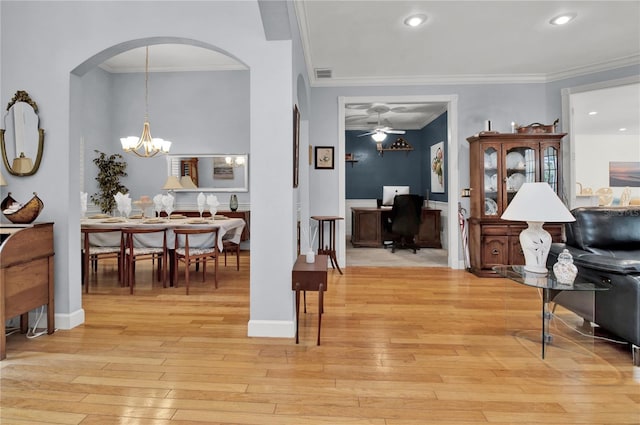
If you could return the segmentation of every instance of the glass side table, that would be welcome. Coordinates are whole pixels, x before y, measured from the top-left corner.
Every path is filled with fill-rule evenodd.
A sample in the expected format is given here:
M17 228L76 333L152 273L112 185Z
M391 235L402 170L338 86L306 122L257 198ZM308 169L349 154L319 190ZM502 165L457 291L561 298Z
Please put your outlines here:
M587 281L579 276L570 284L558 283L551 269L547 274L534 273L524 270L524 266L520 265L509 265L507 266L496 266L492 268L500 277L507 278L520 284L541 289L543 290L541 311L542 317L541 342L541 357L545 359L545 349L547 345L552 343L553 337L549 331L549 322L552 314L549 308L549 303L553 302L557 295L565 291L602 291L610 289L611 286L600 282L593 282Z

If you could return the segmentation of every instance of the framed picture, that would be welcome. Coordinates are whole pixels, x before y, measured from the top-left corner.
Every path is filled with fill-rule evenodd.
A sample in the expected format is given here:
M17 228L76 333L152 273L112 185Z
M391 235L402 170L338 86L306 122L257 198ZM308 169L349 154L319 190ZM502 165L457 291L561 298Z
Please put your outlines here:
M315 146L315 169L334 169L334 147L322 146Z
M300 113L297 105L294 105L293 116L293 188L297 188L299 184L299 135Z
M609 164L609 186L614 187L640 187L640 162L611 161Z
M431 193L444 193L445 191L444 179L445 173L445 165L444 144L443 140L431 146L430 156L431 188Z
M232 166L225 161L227 160L223 157L217 157L213 159L213 180L234 180L234 170Z

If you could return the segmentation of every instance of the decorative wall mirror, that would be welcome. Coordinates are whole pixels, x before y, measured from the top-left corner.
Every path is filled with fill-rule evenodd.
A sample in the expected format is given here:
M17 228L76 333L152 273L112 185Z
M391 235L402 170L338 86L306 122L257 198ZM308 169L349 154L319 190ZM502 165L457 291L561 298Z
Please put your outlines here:
M191 176L188 185L183 184L183 188L174 191L193 192L197 191L218 192L248 192L248 154L193 154L189 155L167 155L169 175L177 176L182 182L187 181L184 177Z
M26 91L17 91L7 108L4 118L4 129L0 129L0 146L5 167L10 174L18 176L29 176L36 173L40 165L43 153L44 135L44 130L39 128L38 108L36 103L31 99ZM9 158L13 160L9 164Z

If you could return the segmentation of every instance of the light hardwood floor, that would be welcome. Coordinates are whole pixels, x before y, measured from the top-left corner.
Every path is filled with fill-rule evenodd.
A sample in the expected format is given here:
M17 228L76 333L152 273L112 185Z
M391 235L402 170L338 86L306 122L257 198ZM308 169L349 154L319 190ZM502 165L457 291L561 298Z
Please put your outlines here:
M317 293L308 293L308 313L300 319L300 345L296 345L293 338L250 338L246 336L249 317L248 290L249 255L243 251L240 273L233 263L220 269L219 288L214 291L211 276L204 285L199 275L192 276L191 295L184 296L184 287L162 289L159 284L149 285L150 269L139 268L136 295L116 286L114 264L100 265L98 277L91 276L90 294L83 297L86 320L83 326L30 340L19 334L8 336L7 359L0 363L0 422L4 424L123 424L154 425L239 424L308 425L539 424L640 424L640 368L633 368L628 346L582 338L555 319L554 332L563 334L542 361L537 340L540 326L540 302L536 291L502 279L479 279L469 273L442 268L383 268L347 267L343 276L331 270L322 324L322 346L315 346L317 326ZM579 322L571 313L558 309L559 315L572 326Z

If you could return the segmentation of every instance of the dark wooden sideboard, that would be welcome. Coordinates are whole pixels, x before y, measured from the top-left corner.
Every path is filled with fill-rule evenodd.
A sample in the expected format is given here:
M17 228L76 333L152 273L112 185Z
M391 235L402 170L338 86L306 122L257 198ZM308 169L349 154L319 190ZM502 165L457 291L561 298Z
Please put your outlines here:
M391 214L391 208L385 208L363 207L361 208L352 208L352 229L351 242L354 247L378 247L382 246L385 240L390 240L391 236L386 229L384 224ZM416 236L416 242L420 247L429 248L442 248L440 235L441 223L440 210L427 208L422 208L421 221L419 232Z

